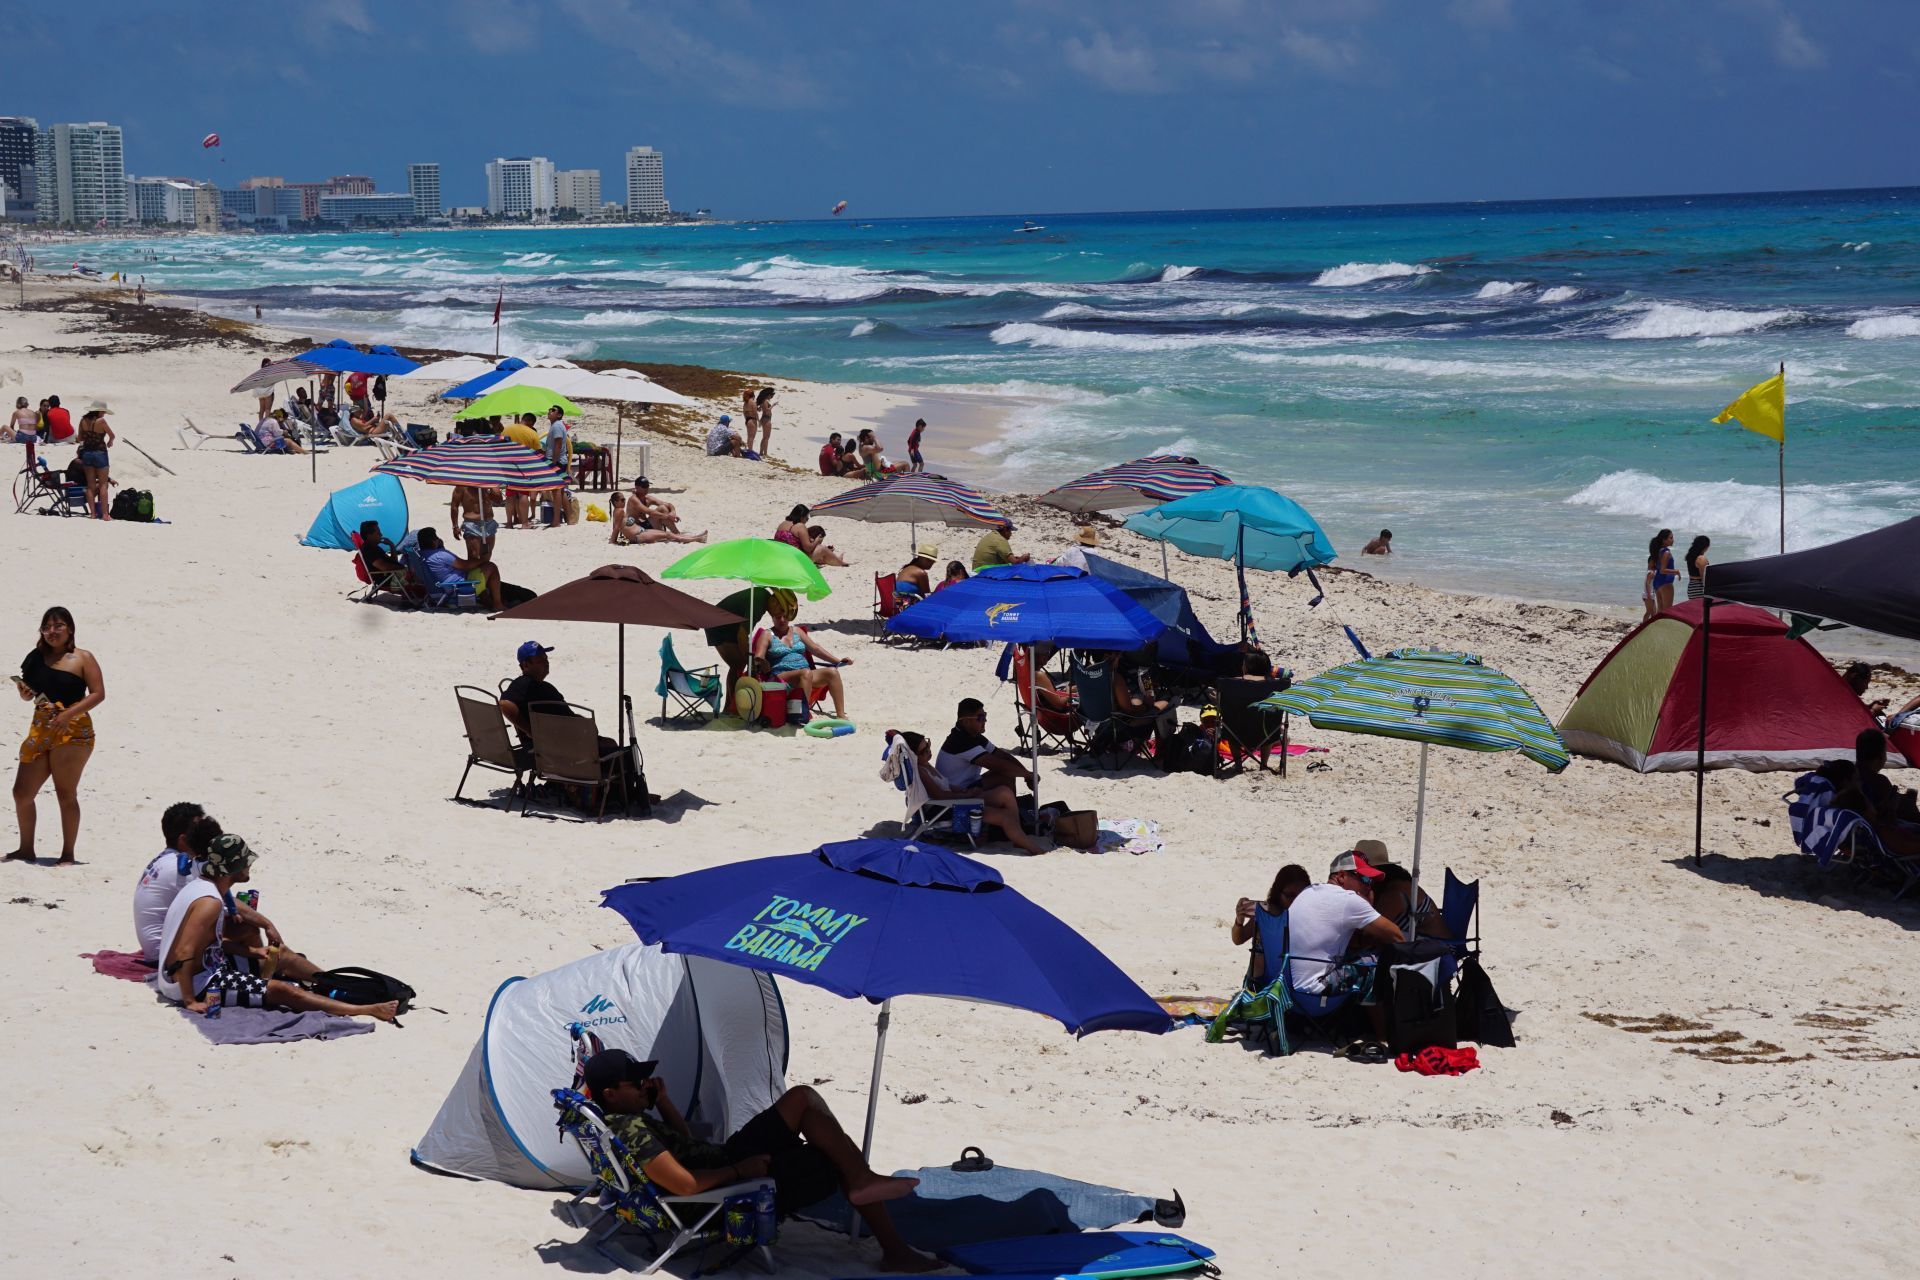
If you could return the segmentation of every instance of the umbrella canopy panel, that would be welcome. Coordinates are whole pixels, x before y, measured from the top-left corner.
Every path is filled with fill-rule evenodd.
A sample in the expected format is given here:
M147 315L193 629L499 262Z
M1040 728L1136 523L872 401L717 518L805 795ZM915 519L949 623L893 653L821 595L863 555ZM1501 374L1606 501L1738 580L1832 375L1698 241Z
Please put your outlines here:
M270 363L251 372L231 389L233 394L256 393L263 388L287 382L307 381L326 371L323 367L296 358Z
M355 372L373 375L402 376L419 369L417 363L402 356L390 346L376 345L363 352L341 338L303 353L294 359L334 372Z
M518 492L537 492L563 488L567 482L567 474L543 456L503 437L469 436L455 437L432 447L379 463L372 470L430 484L497 488Z
M529 412L544 415L550 407L557 405L567 414L580 414L579 407L567 398L546 387L522 384L489 393L469 404L465 412L469 417L509 416Z
M1709 565L1705 580L1707 593L1719 599L1802 613L1908 639L1920 640L1920 571L1920 516L1885 528L1820 547L1752 560Z
M957 642L1035 643L1045 641L1068 647L1128 652L1143 647L1166 629L1167 624L1120 589L1080 569L1068 566L1027 564L987 568L928 597L887 620L888 631Z
M1223 485L1134 515L1126 521L1125 528L1150 538L1167 541L1190 553L1240 563L1249 568L1286 572L1331 562L1337 554L1325 533L1305 508L1271 489L1255 486Z
M1224 473L1198 463L1194 458L1170 455L1155 455L1098 470L1042 495L1037 501L1078 514L1100 511L1126 510L1173 501L1233 483Z
M705 545L669 566L659 575L666 580L718 579L739 580L763 587L789 589L805 595L808 600L820 601L830 595L832 590L811 560L794 546L769 539L745 538Z
M658 581L635 565L613 564L600 567L587 576L550 590L529 601L492 616L497 619L578 621L685 629L702 629L738 624L742 618Z
M977 490L939 475L923 473L891 477L865 484L814 505L811 509L815 516L833 516L878 523L942 523L959 526L994 527L1008 518Z

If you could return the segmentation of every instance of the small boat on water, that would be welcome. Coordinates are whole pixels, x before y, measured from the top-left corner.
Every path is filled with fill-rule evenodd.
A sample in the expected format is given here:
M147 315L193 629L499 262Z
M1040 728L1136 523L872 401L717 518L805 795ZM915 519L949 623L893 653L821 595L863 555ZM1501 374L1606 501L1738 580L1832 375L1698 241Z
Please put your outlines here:
M1023 225L1017 229L1018 232L1025 233L1030 233L1042 231L1046 228L1029 220L1023 222Z

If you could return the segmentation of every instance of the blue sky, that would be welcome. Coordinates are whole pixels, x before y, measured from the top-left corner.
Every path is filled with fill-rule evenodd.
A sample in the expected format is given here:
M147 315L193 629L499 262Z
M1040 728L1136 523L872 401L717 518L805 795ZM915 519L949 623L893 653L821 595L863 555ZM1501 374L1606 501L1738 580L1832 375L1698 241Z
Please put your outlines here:
M401 190L407 161L439 160L449 203L480 203L485 160L499 154L546 154L562 167L599 167L608 195L623 194L622 153L638 142L666 152L669 199L730 217L820 216L840 197L865 216L1432 201L1911 184L1920 101L1920 3L1909 0L1023 0L879 3L874 0L248 0L86 0L13 16L0 113L122 123L130 171L237 180L254 173L297 179L360 171ZM224 163L209 162L198 139L220 131Z

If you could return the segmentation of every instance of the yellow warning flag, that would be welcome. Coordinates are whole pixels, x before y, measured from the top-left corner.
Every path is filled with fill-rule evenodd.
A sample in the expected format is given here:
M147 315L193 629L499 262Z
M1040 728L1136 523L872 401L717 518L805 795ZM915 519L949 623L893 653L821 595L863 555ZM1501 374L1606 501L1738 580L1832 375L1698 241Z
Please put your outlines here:
M1722 425L1732 419L1746 429L1779 442L1784 442L1784 373L1780 373L1750 388L1712 420Z

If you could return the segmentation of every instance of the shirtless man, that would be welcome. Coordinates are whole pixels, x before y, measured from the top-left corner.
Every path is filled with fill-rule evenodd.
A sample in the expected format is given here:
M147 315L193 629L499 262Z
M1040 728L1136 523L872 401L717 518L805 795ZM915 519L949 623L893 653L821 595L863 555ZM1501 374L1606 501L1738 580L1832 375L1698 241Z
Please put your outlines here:
M1392 532L1388 529L1382 529L1377 537L1366 543L1362 550L1362 554L1371 555L1392 555Z
M679 543L704 543L709 534L705 530L696 536L681 533L676 509L673 504L651 497L649 480L641 475L635 478L632 493L623 496L614 516L609 541L614 544L645 545L664 542Z

